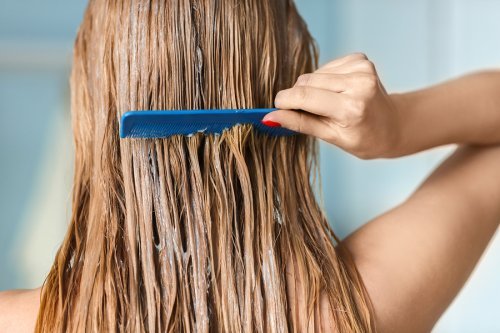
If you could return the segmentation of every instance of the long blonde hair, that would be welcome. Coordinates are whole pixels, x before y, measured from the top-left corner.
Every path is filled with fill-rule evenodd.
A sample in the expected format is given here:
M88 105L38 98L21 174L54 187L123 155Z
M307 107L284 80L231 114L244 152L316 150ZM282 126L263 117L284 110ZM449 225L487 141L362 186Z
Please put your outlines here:
M69 229L42 290L42 297L36 332L115 331L210 332L312 332L321 330L321 299L327 299L335 329L341 332L365 332L374 330L369 300L354 266L346 256L340 256L334 236L315 198L311 180L316 173L314 140L301 135L279 138L258 134L249 125L235 127L219 135L198 135L157 140L118 139L119 116L129 110L272 107L275 94L280 90L291 86L300 74L313 71L316 66L316 54L312 38L291 0L90 0L75 46L71 84L73 127L76 151L72 214ZM301 297L290 298L290 291Z

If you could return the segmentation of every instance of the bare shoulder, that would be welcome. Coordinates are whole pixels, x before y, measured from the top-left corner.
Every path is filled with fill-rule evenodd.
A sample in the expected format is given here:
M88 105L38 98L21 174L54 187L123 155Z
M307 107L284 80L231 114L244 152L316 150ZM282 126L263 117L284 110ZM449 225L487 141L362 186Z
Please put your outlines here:
M40 297L40 289L35 289L31 290L22 290L4 291L0 292L0 332L9 332L16 333L33 332L34 330L39 307Z

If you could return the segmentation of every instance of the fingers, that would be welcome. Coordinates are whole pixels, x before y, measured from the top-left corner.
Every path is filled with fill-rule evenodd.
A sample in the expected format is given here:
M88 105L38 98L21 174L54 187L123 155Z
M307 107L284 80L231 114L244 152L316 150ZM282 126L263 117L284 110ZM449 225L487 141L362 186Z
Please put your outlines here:
M310 74L305 74L300 76L297 80L295 87L305 86L332 91L332 92L341 93L346 91L350 87L351 83L351 78L345 75L330 74L322 73L314 73Z
M376 88L378 81L378 76L374 74L363 73L345 74L312 73L313 74L305 74L300 76L293 88L302 87L307 87L326 90L334 93L350 95L351 96L360 96L365 91Z
M303 111L285 110L277 110L266 115L263 119L263 123L269 122L276 123L287 129L304 134L313 136L335 144L335 129L327 124L322 117L307 113Z
M320 69L324 68L324 69L328 68L332 68L339 67L339 66L353 62L356 62L362 60L368 60L368 58L365 54L361 53L354 53L334 60L321 67Z
M376 69L373 63L368 58L365 54L361 53L354 53L339 59L334 60L319 68L315 73L331 73L340 74L357 73L355 72L361 73L376 74Z
M376 74L376 69L374 64L369 60L356 60L358 61L350 62L346 63L339 66L333 67L323 67L317 70L315 73L320 73L343 74L361 73L372 74Z
M279 126L308 135L314 136L341 147L345 140L346 128L355 126L365 119L366 107L371 101L378 86L378 79L375 67L364 54L352 54L333 61L313 73L300 76L293 88L284 90L278 93L275 100L275 106L280 110L270 113L263 119L263 123L269 126Z
M347 96L323 89L310 87L311 86L298 86L296 87L279 92L275 100L275 106L280 109L289 110L306 110L311 113L330 118L335 121L340 121L343 117L346 110L350 109L350 100Z

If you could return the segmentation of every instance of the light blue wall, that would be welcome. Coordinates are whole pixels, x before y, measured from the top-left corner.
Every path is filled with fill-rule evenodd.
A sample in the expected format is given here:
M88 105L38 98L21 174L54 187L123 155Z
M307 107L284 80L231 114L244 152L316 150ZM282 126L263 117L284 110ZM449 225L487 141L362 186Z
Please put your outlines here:
M58 205L61 196L60 211L67 210L67 189L55 181L62 177L59 156L52 151L55 123L68 118L67 86L70 50L86 1L82 0L0 0L0 289L36 286L40 284L60 239L52 229L62 229L67 211L55 216L44 211L43 206ZM388 90L395 91L417 88L474 69L498 65L500 61L500 0L376 0L297 0L298 5L320 47L322 62L357 50L367 53L374 61ZM336 232L343 237L373 217L403 200L448 151L442 149L395 161L360 161L322 143L321 154L325 208ZM493 245L469 284L437 327L435 332L500 332L500 323L496 317L500 311L500 248L498 239ZM29 232L36 235L25 247L42 248L38 241L45 240L46 251L20 252L20 240ZM42 227L30 225L30 221L43 219L50 221ZM70 160L71 150L61 149L62 159Z
M18 40L34 42L35 41L72 43L76 30L87 2L83 0L45 0L41 1L35 0L2 0L0 3L1 8L0 13L0 40Z
M64 86L59 75L50 71L43 71L36 73L4 70L0 70L0 111L2 121L0 121L0 154L1 158L0 167L0 239L0 288L11 287L23 287L23 278L17 275L16 262L19 258L10 255L10 250L14 247L14 243L18 236L26 207L26 203L32 191L38 166L43 153L42 149L50 121L54 118L55 107L63 97L61 90Z
M39 166L45 152L43 151L50 125L58 114L69 110L62 107L67 100L68 64L72 42L85 5L85 1L41 0L0 0L0 6L0 239L0 289L22 287L26 285L23 276L19 276L18 257L12 253L24 223L27 206L32 194Z
M387 88L392 92L420 87L432 81L430 42L433 37L430 12L430 7L427 1L344 1L337 0L311 1L303 0L297 2L309 26L319 45L321 54L321 63L354 52L364 52L377 64L378 70ZM343 237L368 220L398 203L408 195L442 156L442 152L393 161L380 161L364 162L347 155L333 147L322 144L321 164L323 172L325 207L336 232Z

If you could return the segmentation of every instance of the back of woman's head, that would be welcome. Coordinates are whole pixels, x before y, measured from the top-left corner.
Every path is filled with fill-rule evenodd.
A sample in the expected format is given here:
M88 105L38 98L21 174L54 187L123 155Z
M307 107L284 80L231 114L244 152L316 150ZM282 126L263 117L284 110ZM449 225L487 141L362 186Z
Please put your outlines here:
M258 134L248 125L235 127L219 135L197 135L157 140L118 139L119 116L130 110L272 107L275 93L292 85L300 74L314 70L316 58L312 39L291 0L91 0L76 40L72 78L72 108L76 153L72 216L69 229L43 289L37 331L76 331L263 332L318 331L326 313L338 331L366 331L371 329L369 303L355 269L338 255L330 229L315 200L310 181L315 172L314 141L303 136L279 138ZM321 311L327 304L331 311Z

